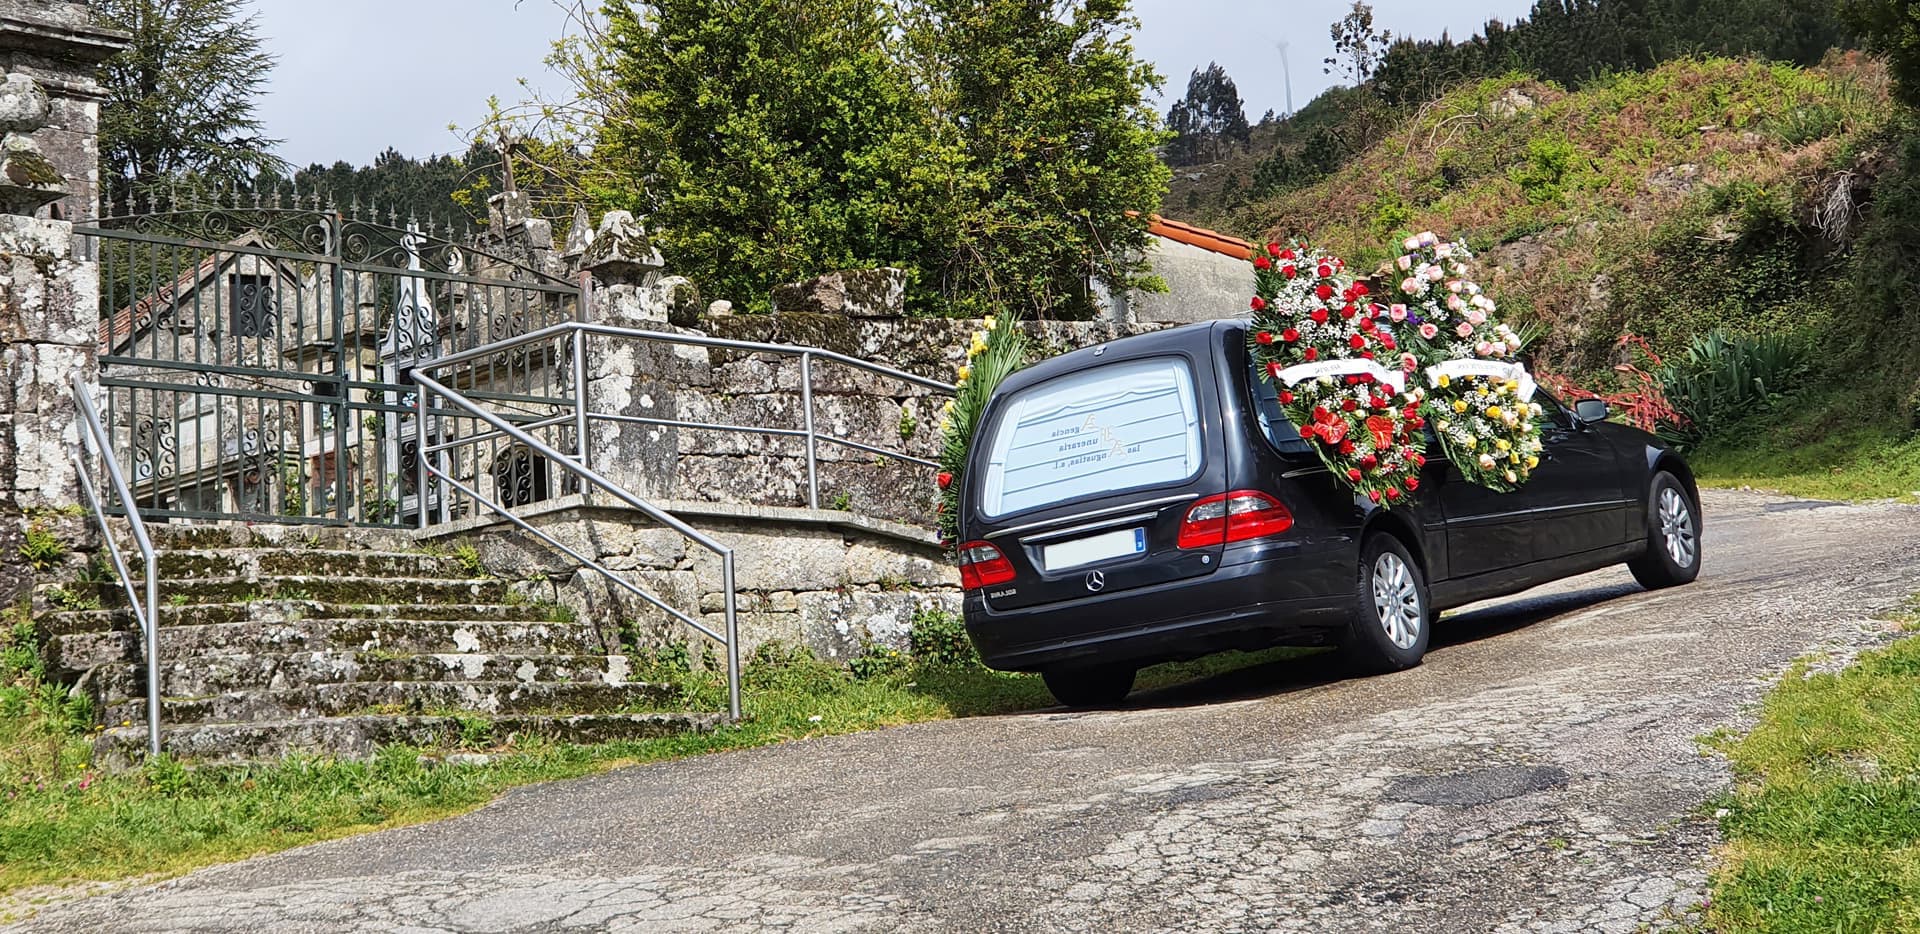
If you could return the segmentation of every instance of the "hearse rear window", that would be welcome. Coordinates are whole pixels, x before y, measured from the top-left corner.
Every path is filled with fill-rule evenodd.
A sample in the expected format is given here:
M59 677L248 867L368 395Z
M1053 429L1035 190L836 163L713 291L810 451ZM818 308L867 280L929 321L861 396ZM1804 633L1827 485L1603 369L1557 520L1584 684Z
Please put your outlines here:
M993 517L1082 497L1181 481L1195 476L1201 468L1201 435L1192 375L1184 359L1163 357L1100 366L1025 388L1012 399L992 436L982 489L982 514Z

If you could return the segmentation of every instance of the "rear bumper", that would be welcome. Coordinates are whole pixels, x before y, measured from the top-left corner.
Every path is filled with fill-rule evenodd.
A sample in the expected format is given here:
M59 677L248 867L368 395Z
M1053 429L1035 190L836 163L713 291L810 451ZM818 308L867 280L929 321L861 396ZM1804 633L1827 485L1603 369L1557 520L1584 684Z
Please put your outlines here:
M1232 556L1213 574L1148 587L1013 610L992 610L978 590L967 595L964 602L965 625L985 665L1001 670L1036 670L1059 663L1143 665L1198 656L1246 644L1253 633L1259 638L1312 635L1346 624L1352 614L1355 572L1346 548L1315 550L1310 558L1298 546L1262 550L1264 557Z

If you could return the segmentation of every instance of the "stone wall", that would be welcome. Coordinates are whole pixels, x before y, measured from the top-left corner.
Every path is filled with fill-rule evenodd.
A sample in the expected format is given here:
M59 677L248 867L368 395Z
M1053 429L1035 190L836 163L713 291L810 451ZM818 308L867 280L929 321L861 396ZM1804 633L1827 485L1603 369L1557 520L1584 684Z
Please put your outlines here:
M768 640L807 646L823 658L851 659L872 643L904 648L915 615L925 611L959 612L958 574L929 533L881 520L807 509L668 502L660 505L734 550L737 618L744 655ZM577 495L519 511L523 520L577 552L590 557L719 634L725 632L724 579L720 557L629 508L590 504ZM689 627L524 532L480 520L434 530L433 537L472 542L490 572L517 581L530 596L559 602L602 627L602 638L610 644L658 645L677 640L698 646L702 639Z
M657 419L794 429L804 426L799 357L596 337L589 353L589 400L594 411ZM590 447L593 464L635 492L662 499L781 506L808 506L805 439L664 426L596 423ZM950 382L980 321L847 316L821 313L780 313L761 316L700 316L695 328L672 328L659 321L618 320L618 324L735 340L818 348L889 366L929 379ZM816 432L927 460L937 460L946 393L818 357L812 363ZM825 440L816 446L819 506L931 528L936 497L932 468ZM1161 327L1100 322L1032 322L1025 324L1038 344L1055 353ZM664 309L671 299L655 298L651 307ZM685 287L668 281L667 291Z
M86 4L0 0L0 65L6 72L0 91L0 249L0 556L0 605L12 605L32 590L32 570L16 557L29 527L36 522L63 540L79 556L91 547L91 524L72 509L81 499L70 459L80 440L71 381L77 376L90 384L97 379L98 274L92 259L77 252L71 217L90 212L97 181L98 63L118 48L119 36L91 28Z

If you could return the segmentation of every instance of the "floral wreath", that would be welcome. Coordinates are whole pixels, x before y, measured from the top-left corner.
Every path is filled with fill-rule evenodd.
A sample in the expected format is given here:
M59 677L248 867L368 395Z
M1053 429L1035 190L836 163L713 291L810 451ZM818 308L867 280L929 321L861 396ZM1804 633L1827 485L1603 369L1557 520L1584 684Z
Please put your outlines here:
M1497 306L1471 277L1472 254L1463 242L1445 242L1429 231L1406 238L1395 264L1400 275L1391 314L1413 325L1406 343L1422 364L1429 389L1428 406L1442 449L1467 481L1496 491L1509 492L1524 484L1538 464L1542 448L1539 424L1542 407L1531 399L1535 388L1524 367L1514 360L1522 345L1521 337L1495 317Z
M1369 300L1370 288L1346 274L1340 258L1297 243L1287 246L1272 242L1254 256L1256 292L1250 303L1254 316L1249 346L1264 378L1275 383L1282 408L1338 480L1374 502L1390 508L1418 489L1420 468L1425 465L1422 405L1426 393L1414 378L1420 366L1417 356L1404 349L1394 332L1406 319Z

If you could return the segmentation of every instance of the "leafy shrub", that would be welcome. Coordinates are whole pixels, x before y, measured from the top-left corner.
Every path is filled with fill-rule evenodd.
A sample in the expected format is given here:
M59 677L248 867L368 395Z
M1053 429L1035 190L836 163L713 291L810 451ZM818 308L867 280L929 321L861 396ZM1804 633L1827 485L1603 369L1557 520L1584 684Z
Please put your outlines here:
M978 657L965 629L963 621L956 614L939 610L916 612L909 640L909 652L915 664L931 667L949 667L977 664Z
M1521 188L1530 204L1561 202L1578 153L1572 143L1563 137L1537 136L1527 142L1526 162L1510 170L1509 177Z
M1803 351L1784 335L1732 336L1718 329L1696 338L1684 352L1665 361L1654 373L1668 401L1689 424L1671 432L1672 439L1683 446L1695 446L1741 419L1768 410L1796 389L1807 375L1810 367Z

